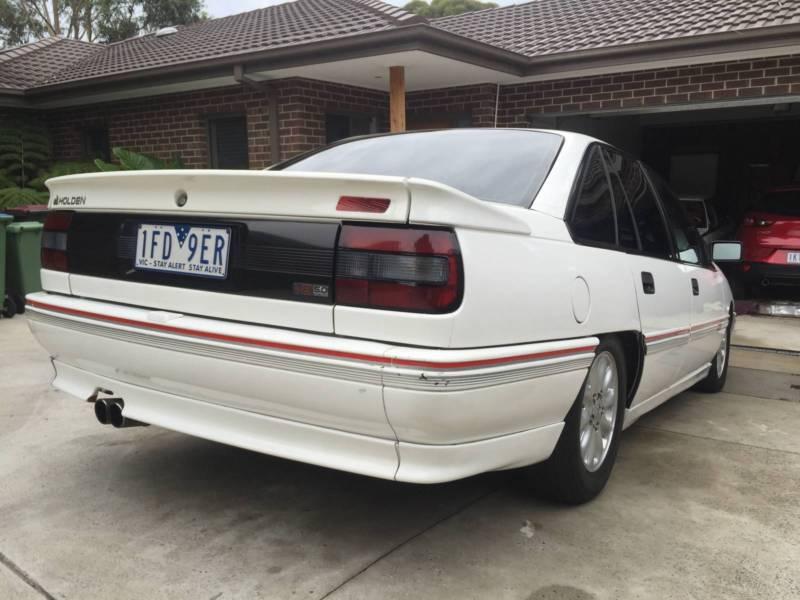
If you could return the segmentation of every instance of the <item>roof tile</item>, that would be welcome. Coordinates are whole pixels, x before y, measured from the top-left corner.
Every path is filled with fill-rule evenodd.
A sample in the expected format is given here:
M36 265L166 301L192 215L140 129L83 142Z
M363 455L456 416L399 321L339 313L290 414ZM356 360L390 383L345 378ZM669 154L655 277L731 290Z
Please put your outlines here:
M541 0L436 19L431 21L380 0L298 0L179 28L176 32L165 36L147 35L108 45L101 45L60 38L52 38L0 52L0 90L17 91L70 82L87 81L118 75L253 53L385 31L413 24L425 24L531 58L624 45L800 23L800 0L589 0Z
M57 38L48 38L22 46L15 47L0 51L0 90L22 90L39 84L55 74L66 69L77 61L98 51L102 48L95 44L69 39Z
M794 24L800 19L800 0L729 0L710 2L706 0L535 0L531 2L436 19L430 22L435 27L530 57L601 48L729 31Z
M91 55L67 68L53 73L45 83L49 85L69 81L102 77L134 71L236 55L381 31L394 28L408 20L410 13L376 0L299 0L178 28L177 32L166 36L146 35L109 45L101 52Z

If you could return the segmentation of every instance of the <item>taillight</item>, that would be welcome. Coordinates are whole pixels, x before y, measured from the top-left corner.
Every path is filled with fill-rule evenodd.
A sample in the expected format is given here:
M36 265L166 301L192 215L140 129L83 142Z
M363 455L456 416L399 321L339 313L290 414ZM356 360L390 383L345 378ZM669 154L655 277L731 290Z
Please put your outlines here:
M455 233L447 230L344 225L341 231L336 261L336 276L335 287L337 304L373 308L438 313L450 312L457 307L461 299L462 273L460 252Z
M67 251L68 241L68 232L72 219L72 212L50 212L46 217L42 237L41 262L44 269L60 271L69 271L69 264Z
M756 217L749 216L744 218L743 223L745 226L766 227L770 226L774 223L765 219Z

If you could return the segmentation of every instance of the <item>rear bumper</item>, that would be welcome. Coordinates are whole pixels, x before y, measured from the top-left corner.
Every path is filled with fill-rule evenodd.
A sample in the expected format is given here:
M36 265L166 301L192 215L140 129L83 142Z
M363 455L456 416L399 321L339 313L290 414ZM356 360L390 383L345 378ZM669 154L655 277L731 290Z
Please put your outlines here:
M754 262L749 263L750 269L744 273L745 282L751 285L773 285L800 286L800 265L784 265L767 263Z
M548 458L563 428L563 419L578 392L598 341L593 338L498 348L447 350L404 347L213 320L41 293L29 296L31 330L54 358L56 387L85 400L100 388L124 399L126 417L204 438L268 454L382 478L421 483L448 481L486 471L528 465Z

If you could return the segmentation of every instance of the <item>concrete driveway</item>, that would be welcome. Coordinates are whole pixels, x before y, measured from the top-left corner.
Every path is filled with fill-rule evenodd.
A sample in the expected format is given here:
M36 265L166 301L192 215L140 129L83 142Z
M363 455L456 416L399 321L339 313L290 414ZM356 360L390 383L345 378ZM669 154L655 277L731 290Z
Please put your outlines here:
M711 396L685 392L626 431L611 483L599 500L579 508L560 508L532 497L515 482L513 473L495 473L451 484L426 487L385 482L267 457L154 428L116 430L96 424L91 406L49 389L49 359L31 338L23 317L0 322L0 599L176 598L218 600L261 598L476 598L545 600L738 598L793 599L800 597L800 366L799 356L736 350L726 393Z

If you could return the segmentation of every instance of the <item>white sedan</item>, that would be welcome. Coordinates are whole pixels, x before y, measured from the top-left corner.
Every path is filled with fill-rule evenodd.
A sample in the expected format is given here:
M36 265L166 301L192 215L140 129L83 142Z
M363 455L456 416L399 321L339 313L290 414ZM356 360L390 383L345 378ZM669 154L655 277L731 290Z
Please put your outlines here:
M418 483L445 482L492 470L520 468L561 502L580 503L597 496L609 478L624 426L692 385L713 393L724 386L733 313L731 290L664 182L644 165L611 146L579 134L543 130L475 129L373 136L347 140L261 172L197 170L89 174L50 179L50 209L43 238L43 292L28 296L31 329L53 358L56 388L93 403L98 420L119 427L151 424L254 451L381 478ZM738 259L740 246L721 242L713 249L718 259Z

